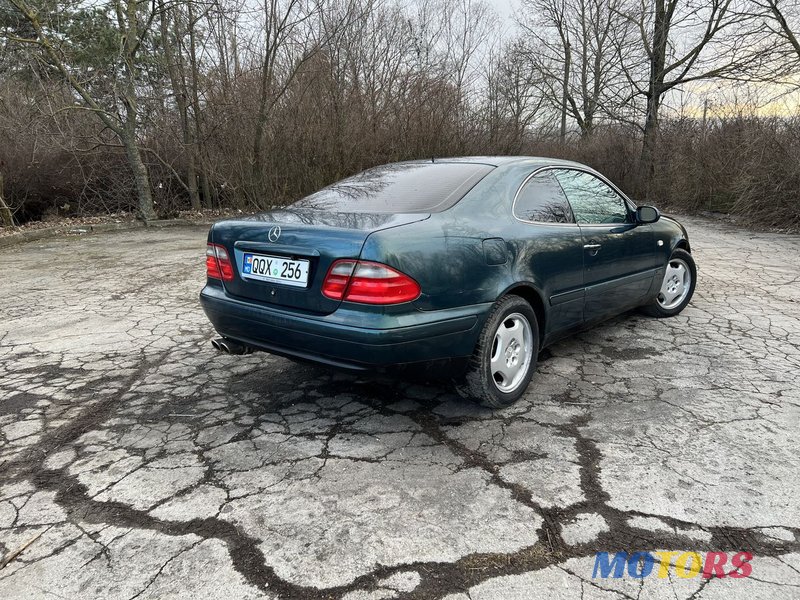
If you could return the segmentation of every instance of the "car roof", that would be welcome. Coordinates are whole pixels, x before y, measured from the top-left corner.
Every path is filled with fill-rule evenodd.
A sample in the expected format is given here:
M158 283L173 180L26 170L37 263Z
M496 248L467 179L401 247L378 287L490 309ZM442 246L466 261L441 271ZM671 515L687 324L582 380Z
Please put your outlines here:
M422 163L428 162L435 163L462 163L483 164L496 167L517 163L526 163L532 166L558 166L587 168L587 166L577 162L548 157L526 156L466 156L464 157L432 157L431 159L423 160L407 161L409 162Z

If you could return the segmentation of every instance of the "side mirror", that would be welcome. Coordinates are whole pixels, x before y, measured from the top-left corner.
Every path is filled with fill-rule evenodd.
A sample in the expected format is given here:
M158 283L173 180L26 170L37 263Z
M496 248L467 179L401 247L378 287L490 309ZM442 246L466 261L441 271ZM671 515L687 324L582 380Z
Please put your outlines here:
M636 211L636 221L640 224L648 224L657 222L660 218L660 212L655 207L642 205L638 207Z

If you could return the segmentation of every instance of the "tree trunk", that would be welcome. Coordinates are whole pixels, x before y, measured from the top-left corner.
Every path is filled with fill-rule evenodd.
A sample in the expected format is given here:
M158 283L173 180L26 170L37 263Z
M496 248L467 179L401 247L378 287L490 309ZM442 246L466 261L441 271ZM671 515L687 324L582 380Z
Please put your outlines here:
M105 125L117 135L125 149L127 159L133 173L137 194L137 215L145 221L155 219L154 206L147 168L144 163L137 142L138 115L137 96L137 55L141 42L139 26L139 5L137 0L120 0L114 4L123 46L121 52L124 65L122 77L118 78L119 86L114 87L115 96L114 103L115 108L111 111L104 110L100 102L91 95L86 87L81 83L82 77L64 62L62 54L56 49L59 45L54 43L48 38L36 12L22 2L11 0L12 4L25 18L36 34L36 39L27 41L38 45L42 51L82 100L86 107L95 112ZM114 114L120 103L125 106L125 120Z
M644 132L642 151L640 159L639 171L641 183L641 188L640 192L643 198L647 200L651 192L652 184L656 174L655 163L659 123L660 95L652 89L647 99L647 109Z
M196 209L200 209L204 206L210 209L210 195L208 187L207 168L205 157L204 140L199 90L200 73L196 51L197 47L196 36L196 25L193 1L191 0L187 2L188 20L191 102L190 102L194 128L191 134L192 144L191 150L192 154L191 163L194 179L193 183L196 197ZM202 193L198 192L197 175L199 174ZM191 127L187 119L187 129ZM183 70L183 62L180 66ZM184 72L184 83L186 78ZM193 200L193 209L195 204Z
M267 123L267 95L269 72L269 67L265 64L262 71L260 94L253 139L252 156L252 181L256 195L259 196L264 192L261 188L263 155L263 140Z
M187 158L187 184L190 200L192 210L197 211L201 210L202 207L200 195L198 190L196 162L193 148L190 146Z
M211 210L215 205L212 189L208 175L208 171L205 166L201 169L200 176L200 182L202 193L204 207Z
M178 48L178 53L173 52L172 43L168 26L169 16L163 0L159 0L161 36L164 41L164 53L167 63L167 70L180 117L180 121L182 132L182 141L187 163L186 184L192 210L197 210L201 208L197 184L195 149L192 137L192 127L189 122L187 102L187 94L180 43L176 44ZM173 34L176 42L180 41L180 22L178 12L175 10L173 17Z
M148 172L142 158L140 149L134 139L129 139L126 135L123 141L128 162L133 172L137 196L137 202L138 206L137 217L145 222L157 219L156 218Z
M137 80L136 52L139 44L138 11L138 4L136 0L126 0L127 33L124 39L124 55L125 67L122 99L125 109L125 119L122 127L118 133L125 148L126 155L133 174L137 194L138 218L146 222L156 218L148 171L142 159L141 151L137 142L138 99L136 86Z
M656 175L656 157L657 141L659 130L659 113L661 100L665 90L665 67L671 17L663 0L657 0L655 11L653 38L647 99L647 109L642 150L639 165L639 173L641 185L640 193L646 200L652 192L652 185Z
M13 216L9 207L5 202L3 194L3 176L0 172L0 221L4 227L13 227L14 223Z
M560 130L559 137L562 143L566 140L567 125L567 109L569 89L569 83L571 64L571 51L569 41L564 44L565 53L564 68L564 73L562 85L561 116Z
M274 53L278 44L278 37L272 24L275 17L276 2L272 0L269 5L265 4L264 23L264 28L267 38L267 47L261 67L258 106L256 112L256 120L254 129L251 161L251 192L258 201L262 201L264 192L262 184L263 180L263 165L264 139L268 118L268 95L272 82Z
M184 144L188 147L187 160L187 184L191 207L195 211L199 211L202 207L199 193L197 179L198 181L194 148L191 142L188 138L188 132L184 133Z

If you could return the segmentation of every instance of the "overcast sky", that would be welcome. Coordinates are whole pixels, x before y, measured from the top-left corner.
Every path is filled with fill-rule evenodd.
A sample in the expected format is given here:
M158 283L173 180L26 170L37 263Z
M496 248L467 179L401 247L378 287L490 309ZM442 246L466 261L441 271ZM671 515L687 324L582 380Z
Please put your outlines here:
M501 24L505 27L513 25L513 16L519 0L486 0L486 3L490 5L500 17Z
M488 4L490 4L503 19L510 19L516 4L516 0L487 0Z

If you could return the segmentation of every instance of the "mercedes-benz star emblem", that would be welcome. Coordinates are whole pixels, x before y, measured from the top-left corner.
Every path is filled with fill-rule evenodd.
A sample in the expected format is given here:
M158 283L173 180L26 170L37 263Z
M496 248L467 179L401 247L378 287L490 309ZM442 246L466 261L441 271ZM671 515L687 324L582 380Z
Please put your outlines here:
M268 238L270 242L276 242L279 238L281 234L281 227L276 225L271 228L268 234Z

